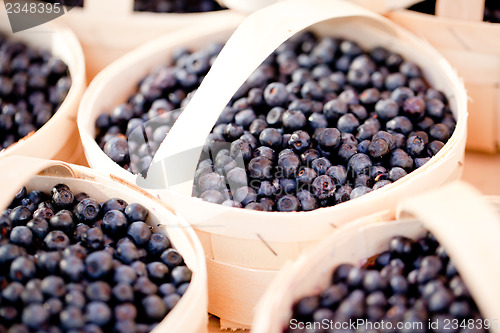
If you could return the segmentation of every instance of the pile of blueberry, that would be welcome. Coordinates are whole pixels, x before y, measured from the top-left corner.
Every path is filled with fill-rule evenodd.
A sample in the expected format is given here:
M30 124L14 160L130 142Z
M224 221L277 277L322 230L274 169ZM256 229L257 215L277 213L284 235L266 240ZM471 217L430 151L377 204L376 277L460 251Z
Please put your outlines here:
M65 98L71 86L71 81L67 66L63 61L52 56L48 51L38 50L22 42L13 39L0 33L0 150L8 147L27 135L43 126L58 109Z
M484 14L483 21L493 23L500 23L500 3L496 0L486 0L485 3ZM414 5L409 8L411 10L428 14L435 15L436 0L425 0Z
M114 161L125 169L134 173L145 173L149 166L155 153L184 107L189 103L191 95L201 82L221 49L223 45L219 43L214 43L199 52L191 52L186 49L177 49L172 56L172 64L163 65L158 67L138 83L137 91L129 97L127 103L118 105L109 113L102 113L96 121L97 135L96 141L106 154Z
M485 332L492 324L482 320L477 307L470 295L453 262L448 256L445 249L429 234L415 241L399 236L391 239L388 250L371 259L365 267L359 267L348 264L339 265L333 273L331 285L320 294L301 298L293 307L292 327L285 328L284 332L304 332L307 330L293 330L296 328L323 322L333 326L364 319L365 328L357 327L359 332ZM368 329L383 323L386 329ZM311 329L306 332L326 332L320 329Z
M0 214L0 332L119 332L130 333L151 331L176 304L188 288L192 273L184 263L182 256L172 247L165 233L153 233L147 223L149 211L138 203L127 204L124 200L116 198L100 203L84 193L73 194L68 186L59 183L52 188L51 193L21 189L8 209Z
M217 1L213 0L134 0L134 11L143 11L165 13L188 13L205 12L216 11L224 9Z
M195 175L193 194L209 202L264 211L307 211L334 205L360 196L394 182L425 163L441 149L453 133L456 123L444 94L428 86L419 67L398 54L380 47L365 52L355 41L326 37L318 38L311 33L303 33L280 46L248 79L224 110L208 138ZM131 96L126 104L119 105L109 114L100 115L96 123L99 134L96 140L107 155L120 165L135 173L145 172L156 150L185 105L209 69L220 48L218 44L196 52L179 50L173 54L173 65L158 68L139 83L138 92ZM129 135L134 132L133 136L150 140L141 144Z

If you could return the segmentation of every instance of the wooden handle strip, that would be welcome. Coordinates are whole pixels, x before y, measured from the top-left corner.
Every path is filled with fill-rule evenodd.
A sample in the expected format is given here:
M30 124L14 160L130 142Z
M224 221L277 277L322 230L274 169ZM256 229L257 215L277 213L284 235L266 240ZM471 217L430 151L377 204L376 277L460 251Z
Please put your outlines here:
M192 190L192 180L201 151L207 137L223 109L237 90L263 61L281 44L296 33L316 23L330 19L352 17L365 17L380 21L381 17L362 8L343 1L329 0L312 0L307 2L300 0L292 0L279 2L254 13L242 23L227 42L192 99L171 130L155 155L147 177L151 184L171 189L190 197Z
M436 15L442 17L464 20L470 21L479 22L483 21L484 14L485 0L437 0L436 5Z
M420 219L426 228L433 233L453 260L461 276L485 318L499 320L500 316L500 265L500 243L498 239L500 235L500 219L494 208L486 202L479 192L469 185L462 182L457 182L422 196L418 196L402 203L398 210L399 218L410 214Z
M2 192L0 196L0 209L5 209L11 202L13 198L20 188L25 185L32 176L37 174L42 171L44 175L49 175L63 177L75 177L75 173L68 164L61 162L50 160L18 156L10 156L0 159L0 183L2 187Z

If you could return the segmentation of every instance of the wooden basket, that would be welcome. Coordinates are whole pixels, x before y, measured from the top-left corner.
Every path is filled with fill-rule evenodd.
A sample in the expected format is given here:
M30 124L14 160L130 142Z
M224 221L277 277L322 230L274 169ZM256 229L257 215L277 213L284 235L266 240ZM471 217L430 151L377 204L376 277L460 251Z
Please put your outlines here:
M33 134L26 137L4 150L0 151L0 158L13 155L22 155L50 159L55 158L61 150L64 150L75 134L78 135L76 124L77 111L82 96L86 87L85 70L85 64L82 49L76 37L71 30L58 24L50 23L13 34L11 30L6 12L2 9L0 13L0 30L12 38L20 40L32 46L50 51L55 56L63 60L68 66L72 82L71 87L64 101L49 121ZM4 3L0 0L0 7L5 8Z
M190 26L196 26L211 27L227 20L231 20L242 15L230 10L225 10L202 13L189 13L181 14L167 13L133 12L134 0L85 0L84 7L74 7L66 14L61 16L57 19L72 28L82 44L86 59L87 69L87 78L90 82L95 75L106 66L127 52L146 42L170 32L176 32Z
M380 214L358 221L330 236L317 246L281 271L259 303L252 333L280 333L289 325L293 304L302 297L318 294L330 285L333 270L342 263L360 265L368 258L387 250L390 239L394 236L404 236L415 239L424 235L426 230L430 231L446 249L484 317L492 320L500 318L500 286L498 282L500 275L500 259L498 255L500 248L498 240L500 233L500 210L494 208L491 203L500 204L500 197L485 199L474 189L465 183L457 182L423 196L417 197L401 204L398 209L396 220L380 222ZM408 219L409 215L419 219ZM498 328L492 332L500 332Z
M407 10L397 10L389 13L388 17L395 22L425 39L435 46L458 71L459 75L464 78L467 90L470 97L469 104L470 112L468 126L469 137L467 143L467 148L492 153L500 151L500 24L482 22L484 6L484 0L436 0L436 16L424 14Z
M149 209L149 219L154 229L165 231L174 246L182 255L188 267L192 270L193 274L190 286L175 307L152 332L181 332L200 333L207 332L208 317L207 312L207 279L205 262L202 247L193 230L183 218L175 215L155 198L138 188L122 180L114 181L90 169L62 162L37 159L25 157L13 156L0 160L0 182L3 186L0 198L0 209L6 208L10 203L16 192L24 185L28 191L37 190L49 192L54 185L60 183L65 183L75 192L86 192L98 201L104 201L114 197L119 197L130 203L139 203Z
M246 327L251 324L253 308L266 287L285 262L298 256L303 249L319 241L339 226L363 215L394 207L399 199L457 178L461 175L466 135L466 95L462 84L451 67L434 49L389 21L369 11L342 1L329 0L299 1L280 2L255 13L242 23L228 42L195 95L175 124L155 156L156 160L201 147L221 111L238 88L270 52L295 33L318 22L314 29L320 35L332 34L356 40L365 47L383 45L418 63L424 70L430 83L448 96L457 121L457 127L449 142L431 161L397 182L359 198L333 207L297 213L258 212L215 205L191 197L192 182L164 190L150 190L169 203L193 225L204 246L207 261L209 284L209 312L219 316L223 327ZM165 37L142 47L106 68L91 84L82 101L78 121L86 156L90 166L131 181L137 181L136 177L120 167L105 155L95 141L95 121L99 114L126 100L138 81L151 69L165 61L176 46L199 48L211 41L226 39L236 26L235 22L227 25L225 29L196 31L179 35ZM157 179L152 178L154 185L161 188L165 181L162 172ZM185 168L194 175L197 159ZM158 175L153 168L149 173Z

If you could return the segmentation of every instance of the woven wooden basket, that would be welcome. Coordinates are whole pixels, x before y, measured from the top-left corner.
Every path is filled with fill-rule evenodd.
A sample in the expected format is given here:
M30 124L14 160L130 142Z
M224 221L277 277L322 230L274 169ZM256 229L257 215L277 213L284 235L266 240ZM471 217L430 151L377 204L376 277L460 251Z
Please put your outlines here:
M332 272L339 264L346 263L360 265L367 259L386 250L392 236L404 236L415 239L424 235L426 230L430 231L446 249L484 317L491 321L500 319L500 287L498 283L500 276L500 260L498 253L500 246L498 239L500 232L499 197L484 199L476 190L466 183L456 182L440 189L404 202L399 206L395 221L385 220L382 213L360 220L330 236L317 246L281 271L259 303L252 333L274 333L283 332L284 327L289 327L293 304L301 297L318 294L330 285ZM500 332L498 326L489 332Z
M383 45L418 63L424 69L428 81L447 95L457 120L457 127L449 142L431 161L401 180L360 198L333 207L298 213L257 212L215 205L190 197L192 182L173 187L168 190L151 190L168 202L193 225L204 246L207 261L209 284L209 312L219 316L223 327L245 327L251 324L253 308L266 287L285 262L298 256L303 249L319 241L339 226L363 215L394 207L400 198L434 187L461 176L466 134L466 94L461 82L446 61L432 48L389 21L369 11L342 1L328 0L280 2L255 13L241 24L224 48L192 100L171 130L154 159L159 159L201 147L222 109L237 89L269 53L289 37L299 31L318 22L312 29L321 35L334 35L356 40L365 47ZM226 40L236 26L234 21L223 29L186 32L182 35L168 36L142 47L109 66L92 82L81 104L78 121L86 156L91 167L133 181L138 179L120 167L105 155L95 141L95 121L99 114L126 100L137 82L153 68L167 59L176 46L199 48L212 41ZM166 182L159 173L159 178L151 178L157 187ZM193 175L197 160L185 166ZM168 180L176 175L168 174ZM278 14L287 12L286 17Z
M397 10L389 13L388 17L395 22L423 38L436 47L457 70L460 76L464 78L469 97L469 136L466 148L491 153L500 151L500 24L482 22L484 6L484 0L436 0L436 16L424 14L407 10Z
M76 37L71 30L58 24L50 23L17 33L12 34L6 12L0 9L0 31L15 39L20 40L35 47L48 50L55 56L63 60L68 66L72 82L69 92L61 106L48 122L33 134L20 140L8 148L0 151L0 158L12 155L22 155L50 159L60 157L71 156L60 152L68 149L69 144L74 152L78 144L74 139L78 134L76 123L76 117L79 104L86 86L85 71L85 64L82 49ZM0 0L0 6L4 8L4 3Z
M152 332L181 332L200 333L207 332L207 277L203 249L193 230L185 220L171 212L155 198L138 188L120 179L112 180L91 169L62 162L15 156L11 156L0 160L0 182L2 186L2 193L0 197L0 209L6 208L10 203L16 192L24 185L28 191L37 190L49 192L53 186L59 183L66 183L74 192L86 192L98 201L103 201L113 198L119 197L130 203L139 203L149 209L150 214L149 220L154 229L165 231L174 246L182 255L187 265L194 273L189 287L176 306Z
M85 0L83 8L74 7L66 14L57 19L72 28L82 44L86 59L87 69L87 77L89 81L101 70L107 65L129 51L144 43L167 33L176 32L190 26L198 25L209 28L222 22L233 19L242 15L230 10L223 10L214 12L177 14L169 13L134 12L134 0Z

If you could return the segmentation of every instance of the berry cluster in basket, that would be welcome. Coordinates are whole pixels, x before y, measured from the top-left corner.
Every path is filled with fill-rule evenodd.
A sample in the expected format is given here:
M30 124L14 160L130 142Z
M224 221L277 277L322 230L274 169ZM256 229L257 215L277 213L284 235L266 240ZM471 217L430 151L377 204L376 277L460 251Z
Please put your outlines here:
M333 273L331 285L320 294L305 297L294 303L291 324L284 332L326 332L321 329L321 323L340 327L341 323L359 322L364 319L365 326L357 329L362 332L486 332L492 324L482 320L477 307L470 295L453 262L448 256L445 249L444 249L430 233L416 241L400 236L391 239L388 250L371 259L365 267L359 267L349 264L343 264L337 267ZM312 327L308 330L293 330L298 327L307 327Z
M9 37L0 33L0 150L8 147L24 137L40 128L52 117L66 97L71 85L71 81L67 66L62 60L54 57L47 51L39 50L24 43Z
M486 0L485 3L483 21L493 23L500 23L500 3L496 0ZM427 1L420 2L414 5L409 8L411 10L428 14L435 15L436 0L425 0Z
M188 288L192 272L184 263L182 256L172 247L166 235L161 232L153 233L148 223L149 210L137 203L127 204L124 200L116 198L100 203L84 193L73 194L68 186L59 183L52 188L51 194L38 191L27 192L26 188L22 188L8 209L0 214L0 332L135 332L150 332L176 304Z
M318 38L311 33L304 33L283 44L253 73L224 110L208 138L195 175L194 195L213 203L264 211L306 211L334 205L360 196L394 182L424 164L441 149L453 133L456 123L444 94L428 86L419 67L398 54L380 47L365 52L355 41L332 38ZM97 120L98 135L97 141L106 154L126 169L136 173L144 172L148 167L159 145L180 113L203 78L220 49L220 44L198 51L178 50L173 56L174 65L159 67L140 82L138 92L129 98L128 103L117 106L110 114L103 114ZM148 143L137 139L150 138Z

